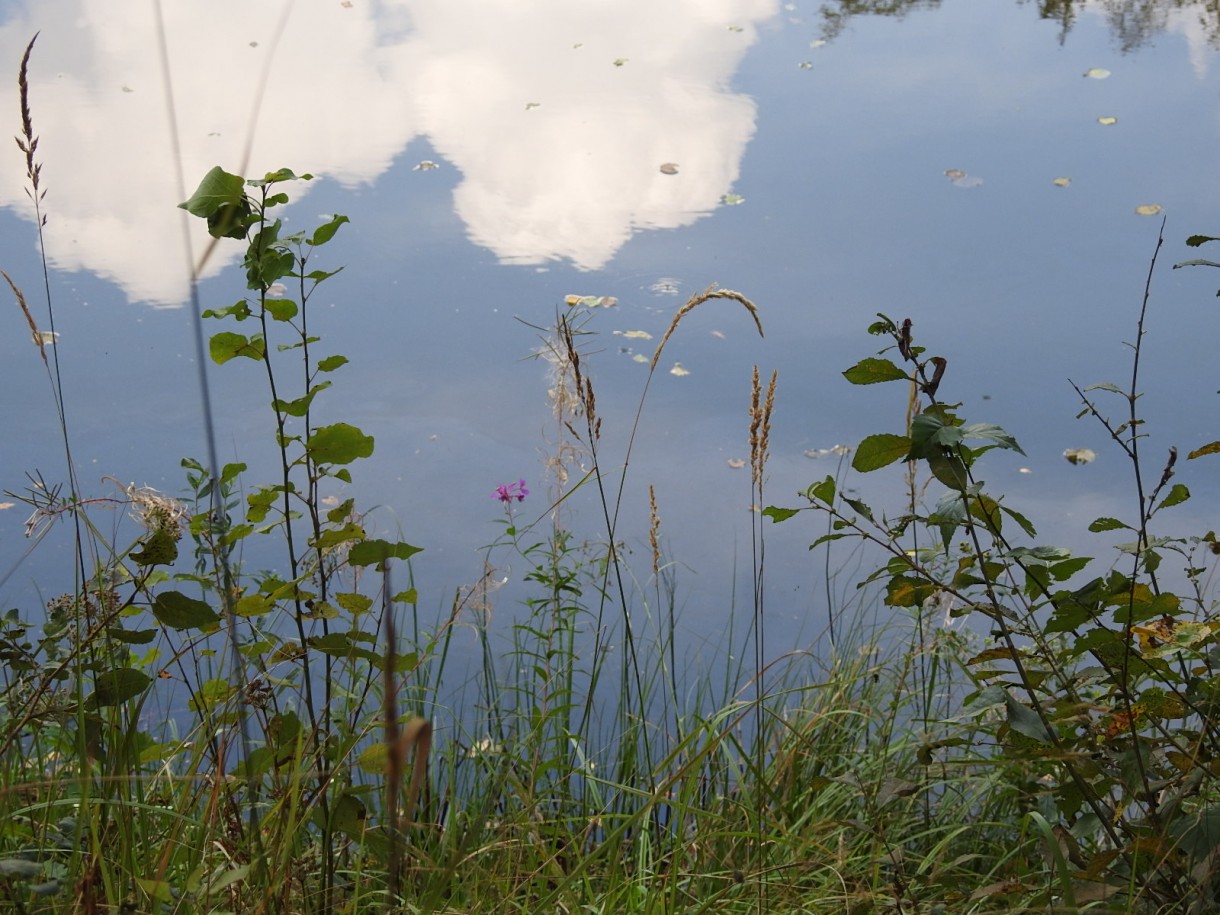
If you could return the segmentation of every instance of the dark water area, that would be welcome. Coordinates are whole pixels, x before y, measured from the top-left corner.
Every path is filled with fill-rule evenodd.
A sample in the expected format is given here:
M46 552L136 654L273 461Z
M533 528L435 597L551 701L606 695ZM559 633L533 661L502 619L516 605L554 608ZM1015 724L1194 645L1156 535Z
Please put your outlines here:
M864 331L877 312L914 320L917 339L950 362L941 396L962 401L965 418L1002 424L1027 452L988 456L983 478L1037 524L1045 540L1084 548L1093 517L1130 514L1129 472L1098 426L1082 419L1069 383L1124 382L1141 296L1163 217L1166 237L1152 285L1143 373L1150 454L1217 439L1214 294L1220 279L1169 265L1197 255L1184 238L1216 231L1220 76L1216 14L1200 3L956 1L899 3L648 0L587 8L545 1L503 7L449 2L299 5L179 2L164 11L182 158L172 156L154 22L146 6L43 0L1 6L0 59L13 75L0 99L17 131L16 69L27 41L40 29L29 78L48 212L46 233L68 417L83 487L114 495L104 476L181 493L180 457L205 455L178 204L213 164L250 174L285 166L320 177L293 194L288 227L302 228L335 211L352 217L318 264L347 269L324 287L312 321L326 348L352 359L318 403L326 421L351 421L377 438L376 452L332 498L356 497L372 529L425 548L412 564L423 617L445 618L455 594L493 569L495 626L504 639L530 591L522 556L482 549L503 531L495 486L525 478L532 495L514 508L518 523L546 518L547 458L556 440L538 328L550 326L570 295L615 297L615 307L590 309L588 368L597 386L603 471L617 480L653 349L686 298L716 281L758 304L765 339L735 302L713 301L692 312L666 347L631 453L619 531L642 589L649 592L648 485L656 491L682 649L690 657L740 653L749 619L752 509L747 446L750 368L780 373L766 502L798 506L797 492L841 466L831 447L902 427L906 396L894 386L851 388L840 372L880 345ZM854 611L856 573L872 568L851 552L808 553L824 522L801 517L766 530L768 636L775 652L819 646L830 612ZM63 479L57 424L44 372L15 307L0 342L1 489L22 490L27 472ZM257 482L273 473L272 425L255 365L210 367L221 461L245 461ZM65 525L26 556L25 507L0 509L0 605L28 610L71 585ZM20 152L0 172L2 266L35 303L41 278ZM1207 530L1220 486L1204 460L1179 468L1195 499L1174 511L1183 531ZM209 261L200 290L205 308L231 304L244 290L235 244ZM874 504L901 508L901 471L845 478ZM577 537L599 535L601 511L588 486L564 506ZM122 539L139 531L117 511L100 521ZM1062 458L1065 448L1095 448L1096 462L1075 467ZM454 649L477 658L474 630L461 628ZM275 567L277 555L251 547L251 568ZM639 628L669 623L657 606Z

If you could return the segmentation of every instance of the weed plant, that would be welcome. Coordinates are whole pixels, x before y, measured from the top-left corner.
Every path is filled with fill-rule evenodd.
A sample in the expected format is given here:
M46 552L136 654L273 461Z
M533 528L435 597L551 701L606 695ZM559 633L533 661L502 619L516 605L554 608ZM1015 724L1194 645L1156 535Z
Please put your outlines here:
M185 499L132 485L84 496L73 460L48 284L43 313L9 282L41 354L61 423L65 483L29 480L30 537L66 520L76 543L65 592L38 612L11 610L0 619L0 897L12 912L318 913L811 912L1214 911L1219 840L1215 781L1216 624L1205 582L1216 537L1155 534L1163 513L1190 496L1174 478L1176 453L1150 478L1143 469L1144 420L1136 411L1145 311L1140 311L1130 384L1078 388L1085 409L1130 459L1136 484L1130 520L1098 518L1093 531L1128 530L1132 538L1109 568L1034 541L1035 525L978 479L988 450L1020 448L1004 429L962 419L959 405L940 399L948 362L915 344L912 322L881 317L869 330L888 346L844 372L851 383L899 382L909 415L902 429L869 436L852 453L857 473L905 462L909 498L895 514L848 495L840 473L807 487L800 508L765 507L753 522L747 651L736 645L720 680L691 681L676 636L674 587L658 495L650 485L647 569L628 567L618 520L625 499L643 498L628 481L632 447L661 352L686 314L717 300L740 304L762 333L759 309L741 293L709 287L676 312L653 357L633 425L617 455L601 425L588 347L589 317L569 308L542 332L555 423L545 496L522 480L496 488L503 523L478 575L435 621L421 619L415 588L395 589L419 547L375 536L353 500L327 505L321 493L373 454L374 438L347 422L321 423L315 410L348 359L328 351L310 300L338 271L317 268L317 253L348 221L335 215L307 232L287 232L278 214L302 176L285 169L250 179L214 168L183 206L215 235L243 242L246 289L234 304L195 311L219 326L205 346L212 363L255 366L266 381L269 438L279 458L274 480L253 483L244 464L184 459ZM778 650L766 640L766 542L775 524L814 511L829 520L817 549L851 537L885 556L852 605L833 607L833 648L819 655ZM779 380L755 370L742 405L753 503L766 506L767 455ZM525 563L529 591L505 646L487 625L508 558ZM472 687L451 688L449 643L456 626L473 625L483 653ZM23 155L41 231L44 193L28 96L29 49L21 65ZM115 542L92 520L98 508L124 505L141 529L132 543ZM565 513L576 502L593 505L603 526L595 541L579 540ZM279 553L271 572L247 568L241 550L256 541ZM883 640L861 622L879 601L890 615ZM1165 586L1164 558L1185 563L1181 595ZM1125 412L1112 421L1095 397L1114 395Z

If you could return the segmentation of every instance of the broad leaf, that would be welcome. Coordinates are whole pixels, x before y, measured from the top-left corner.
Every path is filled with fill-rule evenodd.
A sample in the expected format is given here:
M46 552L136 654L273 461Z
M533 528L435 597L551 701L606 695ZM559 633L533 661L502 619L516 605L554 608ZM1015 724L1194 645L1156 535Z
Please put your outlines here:
M353 546L349 553L349 561L352 565L365 566L383 562L390 559L406 560L423 549L400 541L392 543L384 540L373 539L364 541Z
M337 423L317 429L309 438L306 444L306 449L312 459L319 464L348 464L355 460L368 457L374 452L374 438L366 435L356 427L345 423Z
M842 373L849 382L859 385L865 385L896 380L910 380L908 375L892 362L886 359L873 357L864 359Z
M866 437L858 446L852 460L852 468L859 472L869 472L889 465L906 457L911 449L911 441L907 436L883 433Z
M197 629L206 629L219 623L219 615L206 603L176 591L167 591L157 595L152 606L152 613L158 621L169 628L178 630Z

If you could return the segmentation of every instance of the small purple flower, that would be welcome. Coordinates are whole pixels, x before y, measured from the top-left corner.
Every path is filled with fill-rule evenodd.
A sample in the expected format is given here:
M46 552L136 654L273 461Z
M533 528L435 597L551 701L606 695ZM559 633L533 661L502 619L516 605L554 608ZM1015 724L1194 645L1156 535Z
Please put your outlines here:
M495 491L491 494L491 498L497 499L506 504L511 503L514 499L521 503L530 492L525 486L525 481L522 479L514 483L498 486Z

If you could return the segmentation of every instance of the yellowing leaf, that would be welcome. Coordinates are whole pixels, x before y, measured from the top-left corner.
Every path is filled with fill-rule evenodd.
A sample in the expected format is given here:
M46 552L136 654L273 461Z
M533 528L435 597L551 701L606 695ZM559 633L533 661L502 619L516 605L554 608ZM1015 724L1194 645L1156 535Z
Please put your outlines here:
M1094 451L1087 448L1081 449L1067 449L1063 452L1063 456L1071 463L1075 465L1087 464L1095 460L1096 456Z
M617 297L607 296L595 296L565 295L564 302L568 307L581 306L592 308L601 307L608 308L616 306L618 303Z
M745 198L737 194L730 193L722 196L720 201L724 204L730 206L739 205L745 201Z
M1068 187L1071 183L1071 179L1067 177L1057 177L1052 182L1055 186L1060 187Z
M612 332L628 339L638 339L649 340L653 338L651 334L642 330L616 331L618 330Z
M1110 70L1102 68L1091 68L1082 75L1088 78L1099 80L1107 79L1111 74Z
M726 461L728 466L733 469L740 469L744 467L746 463L744 459L730 459Z
M1162 206L1158 204L1146 204L1135 207L1135 211L1138 215L1147 216L1152 216L1160 214L1163 210Z
M634 354L632 357L632 361L638 363L646 364L650 361L648 357L642 354Z
M680 362L675 362L674 366L670 370L670 374L680 377L686 376L690 374L688 370L684 368Z
M1115 124L1119 121L1116 117L1110 116L1105 116L1097 118L1097 122L1104 126L1110 126Z

